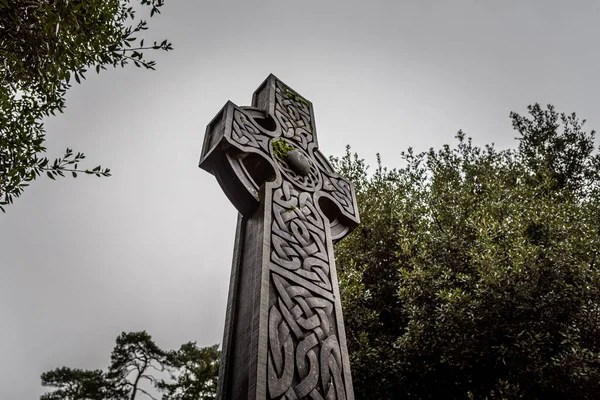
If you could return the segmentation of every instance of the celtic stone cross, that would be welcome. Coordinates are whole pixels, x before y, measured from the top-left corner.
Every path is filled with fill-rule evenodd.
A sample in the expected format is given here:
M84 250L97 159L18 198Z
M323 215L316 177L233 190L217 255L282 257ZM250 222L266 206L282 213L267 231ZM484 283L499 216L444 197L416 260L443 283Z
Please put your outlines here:
M239 107L229 101L207 127L199 166L214 175L227 196L239 212L219 377L218 398L223 400L304 399L354 400L332 243L341 239L359 224L359 219L352 183L338 175L318 149L312 104L271 74L253 95L252 107Z

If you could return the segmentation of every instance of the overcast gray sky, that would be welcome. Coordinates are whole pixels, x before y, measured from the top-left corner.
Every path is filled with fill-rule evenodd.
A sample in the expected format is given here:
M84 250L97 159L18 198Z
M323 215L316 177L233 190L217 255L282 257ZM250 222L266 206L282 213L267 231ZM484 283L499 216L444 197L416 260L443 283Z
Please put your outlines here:
M508 115L512 110L524 113L529 103L555 104L559 111L576 111L592 128L600 126L598 69L599 1L354 1L303 0L299 1L212 1L168 0L161 15L151 20L147 40L170 39L176 48L172 53L157 54L158 70L120 69L92 76L69 92L66 113L47 121L49 157L60 156L67 146L86 153L89 168L101 164L112 168L113 178L39 179L0 218L0 400L35 400L42 392L39 376L44 371L64 365L89 369L106 367L116 336L123 331L147 330L161 347L174 348L190 340L204 346L221 342L237 213L212 176L197 167L205 126L228 99L241 106L249 105L253 90L272 72L314 104L321 151L328 155L341 155L348 143L372 165L379 151L388 167L400 165L399 153L410 146L419 151L453 142L456 131L461 128L479 144L494 142L502 149L516 144Z

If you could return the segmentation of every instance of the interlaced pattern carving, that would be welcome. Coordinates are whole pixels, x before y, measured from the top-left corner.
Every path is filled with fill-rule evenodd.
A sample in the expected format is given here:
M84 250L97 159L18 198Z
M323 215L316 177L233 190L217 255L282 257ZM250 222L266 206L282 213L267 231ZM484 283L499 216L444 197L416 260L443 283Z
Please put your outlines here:
M325 231L325 220L316 210L311 193L297 191L289 182L283 182L282 186L273 192L273 208L271 266L271 278L277 296L272 296L269 313L269 348L268 381L271 398L288 400L305 398L318 399L346 399L342 371L342 362L334 313L334 300L330 274L329 257Z
M309 144L314 142L314 130L309 103L287 86L279 81L276 81L275 94L276 99L275 106L275 117L282 129L283 136L294 141L304 150L308 150Z
M323 171L323 190L329 193L346 212L351 215L356 215L356 211L354 205L353 191L348 181L343 178L337 177L332 174Z
M329 171L317 158L317 164L311 161L311 157L307 157L311 164L310 173L306 177L295 174L287 164L271 154L269 142L270 138L261 133L258 127L242 112L236 109L234 113L234 118L231 139L248 150L252 149L257 150L265 156L278 161L281 172L305 190L317 190L323 180L323 190L327 192L351 215L355 214L352 190L349 183L344 179ZM311 149L307 150L308 144L313 138L311 133L310 110L307 105L290 95L291 91L285 92L284 90L290 90L278 81L276 92L277 99L276 110L277 118L282 126L287 128L282 129L283 135L296 142L307 155L311 151L319 151ZM277 109L286 110L281 112L277 115ZM282 120L287 122L284 126Z
M310 172L306 175L297 175L294 171L285 161L273 154L272 158L277 162L281 172L291 181L302 189L309 191L314 191L320 189L322 179L322 175L318 164L314 163L305 151L301 149L295 149L302 153L306 158L310 166Z
M234 114L231 138L233 140L237 143L247 148L259 150L266 157L269 153L268 149L269 137L262 134L259 129L244 113L237 109L234 109Z

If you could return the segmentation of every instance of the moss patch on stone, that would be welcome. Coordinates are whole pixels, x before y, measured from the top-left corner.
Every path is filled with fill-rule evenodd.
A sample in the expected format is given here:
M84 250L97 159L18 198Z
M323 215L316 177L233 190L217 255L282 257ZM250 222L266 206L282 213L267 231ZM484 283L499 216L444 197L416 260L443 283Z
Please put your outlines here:
M271 142L273 147L274 153L281 161L285 162L287 158L288 153L295 149L289 142L282 137L279 138Z

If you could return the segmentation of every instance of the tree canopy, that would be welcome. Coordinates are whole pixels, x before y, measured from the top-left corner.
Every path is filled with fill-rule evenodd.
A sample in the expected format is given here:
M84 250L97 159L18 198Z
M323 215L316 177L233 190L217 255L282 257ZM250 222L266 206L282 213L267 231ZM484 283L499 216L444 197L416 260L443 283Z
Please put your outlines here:
M109 66L122 67L129 64L154 70L155 62L144 58L144 50L172 50L172 45L166 40L146 45L140 36L148 27L147 21L137 18L137 11L128 0L0 0L0 105L0 210L19 196L30 182L45 173L51 180L69 173L75 178L78 172L100 176L110 176L110 170L99 166L91 169L80 169L77 164L85 158L85 154L67 149L64 155L51 162L41 155L46 151L44 119L65 110L65 95L73 82L81 83L90 69L98 73ZM140 6L150 10L150 17L160 12L165 0L140 0Z
M151 399L156 398L148 389L152 388L161 393L163 400L210 400L215 398L220 352L216 345L199 349L194 341L184 344L176 351L167 351L159 348L147 332L124 332L116 340L116 344L111 354L111 362L106 370L86 370L63 367L48 371L41 375L42 386L53 389L41 396L41 400L82 400L86 399L103 400L135 400L144 396Z
M594 399L600 392L600 271L597 258L600 248L600 157L594 149L594 131L586 132L575 114L558 113L551 105L544 109L537 104L528 107L528 115L510 114L512 125L518 134L516 149L498 150L492 145L478 147L459 130L456 145L417 154L411 149L402 153L404 165L396 170L383 167L380 160L372 175L362 159L348 150L344 157L332 160L339 171L355 182L362 223L346 240L335 245L356 399L546 399Z

